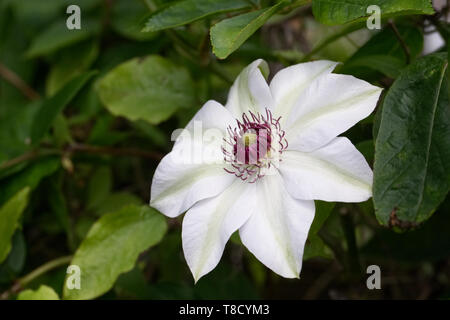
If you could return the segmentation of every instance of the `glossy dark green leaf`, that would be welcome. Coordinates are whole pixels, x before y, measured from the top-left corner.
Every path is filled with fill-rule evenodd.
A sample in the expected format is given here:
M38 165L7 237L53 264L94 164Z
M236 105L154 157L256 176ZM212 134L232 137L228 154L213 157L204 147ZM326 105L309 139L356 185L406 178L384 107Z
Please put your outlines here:
M159 242L167 230L167 224L163 216L155 210L147 206L140 207L136 206L128 206L118 211L104 215L93 225L88 234L76 252L71 264L79 266L81 270L81 290L69 290L65 285L64 294L64 299L92 299L105 293L113 286L117 278L121 274L132 270L140 253Z
M220 59L224 59L237 49L255 32L281 7L284 2L283 0L271 7L254 11L227 19L223 20L212 27L210 31L212 45L214 54Z
M16 194L7 202L0 208L0 264L7 258L9 253L11 249L11 240L13 236L15 231L19 225L19 220L22 214L28 203L28 199L30 191L29 187L23 189Z
M88 72L75 77L53 96L45 100L39 111L34 119L31 129L31 142L35 145L40 141L50 128L53 122L58 115L75 96L88 81L94 76L95 72Z
M225 1L215 0L181 0L183 1L176 2L162 9L151 16L145 26L144 31L156 31L179 26L193 22L197 20L202 19L215 14L233 11L249 7L249 2L242 0L229 0Z
M381 10L381 14L383 18L396 15L405 14L433 14L434 12L430 1L426 0L313 0L312 5L313 13L316 19L325 24L331 25L342 24L370 16L367 12L367 8L372 5L377 5Z
M195 95L194 84L188 72L184 67L175 65L173 62L160 56L153 55L143 58L136 58L122 64L111 71L98 82L98 92L101 99L108 110L113 114L117 116L122 116L130 120L144 120L152 124L156 124L168 119L175 111L181 108L188 108L193 106L196 100Z
M374 184L373 190L376 216L382 224L395 226L406 227L410 224L420 223L430 217L436 208L446 195L450 187L450 112L445 73L448 66L447 53L428 56L420 59L404 71L391 87L384 100L380 126L375 147Z

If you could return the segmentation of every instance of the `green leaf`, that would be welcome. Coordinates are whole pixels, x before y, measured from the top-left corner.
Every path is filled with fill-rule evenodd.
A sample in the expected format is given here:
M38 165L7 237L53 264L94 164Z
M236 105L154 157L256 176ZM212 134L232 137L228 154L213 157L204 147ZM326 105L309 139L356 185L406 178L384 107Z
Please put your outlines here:
M0 284L7 283L12 281L17 278L22 271L25 265L26 258L27 252L27 246L23 235L21 231L17 230L14 235L11 241L12 243L12 247L8 256L6 260L2 263L0 263Z
M46 92L48 96L52 96L68 82L76 76L89 69L89 68L98 56L99 50L98 43L94 40L89 40L67 48L58 52L58 56L49 73L46 82Z
M91 79L95 72L88 72L90 73L85 73L78 76L73 79L68 83L53 96L45 100L34 120L31 129L31 142L36 145L43 137L50 128L54 120L63 109L76 95L87 82Z
M153 14L148 21L143 31L145 32L152 31L156 31L181 26L207 17L215 14L228 12L243 9L249 7L249 2L242 0L229 0L225 1L211 0L184 0L175 3Z
M169 60L156 55L152 55L145 58L136 58L122 64L111 71L99 81L97 89L102 102L111 113L117 116L122 116L130 120L136 120L141 119L153 124L157 124L167 119L179 108L188 108L193 106L196 102L194 84L188 72L185 68L175 65Z
M48 157L34 163L29 166L22 171L0 181L0 205L8 200L21 190L26 187L30 187L31 190L34 190L42 179L54 173L60 166L60 159L53 157Z
M309 236L305 245L303 256L303 260L307 260L312 258L319 257L330 259L334 258L333 257L333 254L331 250L323 241L318 235L312 235L314 236Z
M38 56L46 55L54 52L60 49L82 41L99 32L100 25L99 22L91 19L82 19L81 29L69 30L66 25L66 21L64 18L63 20L59 20L54 23L37 36L33 40L28 50L25 54L27 58L34 58Z
M32 101L34 102L23 105L19 104L14 104L7 107L9 108L4 108L4 114L0 116L0 164L3 162L18 156L30 150L31 141L30 134L32 122L41 106L41 101Z
M61 226L67 234L68 242L70 248L75 250L73 241L74 237L73 232L71 227L71 223L66 198L64 197L62 179L55 179L61 177L55 177L54 179L50 179L49 183L46 185L48 192L48 202L51 210L55 216Z
M331 212L335 206L336 203L332 202L318 201L316 199L315 204L316 210L314 219L312 224L310 228L309 235L311 236L317 234L317 233L320 229L329 216Z
M15 195L7 202L0 208L0 263L4 261L7 257L11 249L11 240L13 235L19 224L19 220L22 214L28 203L28 197L30 192L30 188L26 187L20 191Z
M17 230L14 235L12 239L12 248L8 256L3 265L3 267L6 267L12 274L17 275L22 271L25 265L27 250L27 246L24 237L23 233L19 230Z
M108 167L102 167L95 170L89 182L87 189L87 209L92 209L96 207L106 199L111 192L113 183L112 170Z
M340 73L351 74L359 78L370 78L374 71L378 71L392 78L396 78L404 67L406 67L407 59L406 55L396 35L392 28L387 27L375 35L352 55L339 70ZM411 60L415 60L420 54L423 48L423 34L419 28L410 26L399 25L397 28L400 36L408 48L410 53Z
M148 16L146 7L143 1L115 0L113 4L111 24L115 31L121 35L132 40L143 41L153 39L158 34L153 32L150 33L142 31L144 22Z
M45 285L41 285L38 290L30 290L32 289L25 290L19 293L17 300L60 300L58 295L52 288Z
M374 182L373 186L375 211L377 218L382 224L394 226L405 227L419 223L429 218L436 208L443 200L450 187L450 120L449 99L447 93L447 81L445 74L448 64L446 53L428 56L421 59L403 71L401 75L394 83L385 97L382 111L380 128L377 137L375 149Z
M105 293L113 286L117 278L121 274L132 270L140 253L159 242L167 230L167 225L163 216L155 210L147 206L128 206L118 211L104 215L95 223L76 252L71 264L80 266L81 272L81 290L69 290L64 286L64 299L92 299Z
M128 192L124 191L122 192L118 192L110 194L99 204L95 211L96 214L100 216L120 209L130 204L135 205L143 205L143 201L137 196Z
M374 148L375 148L373 140L367 140L360 142L355 145L358 150L358 151L362 153L369 164L372 165L374 161Z
M342 24L368 17L367 8L372 5L376 5L380 7L381 11L381 16L384 18L396 15L405 14L405 15L416 14L434 14L434 11L429 0L313 0L312 5L313 13L316 19L325 24L331 25Z
M237 49L255 32L280 8L284 1L280 1L280 2L271 7L244 14L231 18L223 20L212 27L210 31L213 50L214 54L220 59L224 59Z

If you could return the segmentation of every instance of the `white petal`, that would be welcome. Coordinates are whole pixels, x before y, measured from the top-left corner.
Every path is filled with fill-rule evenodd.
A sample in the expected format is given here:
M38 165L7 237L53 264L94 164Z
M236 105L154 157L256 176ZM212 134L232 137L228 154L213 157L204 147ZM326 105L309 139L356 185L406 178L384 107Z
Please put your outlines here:
M211 271L219 262L224 250L225 245L232 234L245 223L251 214L254 208L253 203L255 194L254 190L255 186L244 182L235 178L233 183L221 194L213 198L203 200L194 205L186 214L183 221L182 232L183 251L188 264L196 282L204 275Z
M235 177L224 170L223 155L221 149L223 136L226 126L234 120L226 109L215 101L209 101L201 108L188 125L176 142L172 151L162 159L155 172L152 183L150 205L154 207L169 217L174 217L184 212L192 206L195 202L218 194L231 184Z
M315 208L313 201L297 200L291 197L284 187L282 179L279 174L276 174L263 177L256 182L257 192L255 211L249 219L240 229L240 236L243 243L262 263L275 272L280 275L287 278L298 278L301 269L303 252L309 229L313 220Z
M282 69L275 75L270 84L270 90L271 90L275 105L274 114L277 117L282 116L281 123L286 120L295 104L300 96L304 91L313 81L322 76L326 75L332 72L338 63L325 60L317 61L298 64Z
M372 184L373 174L363 155L359 152L347 138L342 137L338 137L327 145L315 151L307 153L298 151L288 150L282 154L279 170L286 184L287 189L293 197L298 199L349 202L359 202L364 201L370 198L372 194Z
M272 96L268 85L265 78L269 72L268 64L263 59L258 59L245 68L240 74L235 81L229 92L227 103L225 107L235 116L233 117L240 119L243 113L248 111L264 113L265 108L273 108L273 103Z
M286 137L289 143L289 147L296 150L307 151L311 151L325 145L340 134L344 132L361 120L370 115L376 106L378 100L381 93L382 89L349 75L328 74L327 76L320 77L309 86L299 98L286 124Z

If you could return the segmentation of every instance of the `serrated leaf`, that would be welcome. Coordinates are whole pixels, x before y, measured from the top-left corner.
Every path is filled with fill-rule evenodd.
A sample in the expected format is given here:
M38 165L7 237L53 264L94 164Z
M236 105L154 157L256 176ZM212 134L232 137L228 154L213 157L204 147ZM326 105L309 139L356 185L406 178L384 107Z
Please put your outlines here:
M400 227L419 223L429 218L439 204L443 201L450 187L450 118L449 99L447 93L447 81L445 73L448 66L447 53L427 56L418 60L404 71L391 87L384 100L379 131L377 137L375 150L374 181L373 191L376 216L382 224Z
M280 8L284 1L280 1L280 2L271 7L244 14L231 18L223 20L212 27L210 31L213 50L214 54L220 59L224 59L237 49L256 31Z
M111 113L117 116L122 116L132 121L141 119L153 124L157 124L169 118L178 109L191 107L196 103L194 86L193 82L187 70L183 67L176 65L168 59L155 55L144 58L136 58L128 61L120 65L111 71L99 81L97 89L102 102Z
M384 18L396 15L405 14L433 14L434 11L429 0L313 0L312 4L313 14L317 20L325 24L331 25L342 24L368 17L367 8L372 5L377 5L381 10L381 16Z
M58 295L52 288L45 285L41 285L38 290L30 290L32 289L25 290L19 293L17 300L60 300Z
M28 197L30 192L30 188L26 187L17 193L0 208L0 263L2 263L7 257L11 249L11 240L14 233L19 224L19 220L22 214L28 203Z
M140 253L159 242L167 230L167 224L163 216L155 210L147 206L128 206L118 211L104 215L93 225L88 234L76 252L71 264L79 266L81 271L81 290L69 290L65 285L64 290L64 299L92 299L105 293L113 286L117 278L121 274L132 270Z
M229 0L225 1L211 0L183 0L170 5L162 9L151 16L145 26L143 31L146 32L152 31L152 32L184 25L207 17L215 14L233 11L249 7L249 3L247 1L239 0Z

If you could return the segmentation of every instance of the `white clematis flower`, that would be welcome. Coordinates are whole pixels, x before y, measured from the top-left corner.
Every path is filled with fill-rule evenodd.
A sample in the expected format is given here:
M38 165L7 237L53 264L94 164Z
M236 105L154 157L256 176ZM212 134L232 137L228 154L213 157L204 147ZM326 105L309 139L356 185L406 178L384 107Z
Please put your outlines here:
M362 202L372 196L372 172L364 157L346 137L336 137L370 114L374 110L382 89L348 75L331 74L337 63L328 61L317 61L295 65L279 71L268 86L265 77L268 73L268 64L258 59L243 70L231 88L225 107L214 101L208 101L197 113L185 129L189 134L176 142L171 153L164 157L154 174L151 193L151 205L169 217L175 217L187 211L182 225L182 240L185 257L196 281L216 267L231 235L238 229L243 244L266 266L283 277L298 278L301 268L303 251L315 211L314 200L349 202ZM223 135L220 139L207 139L193 132L200 122L203 130L214 129ZM184 151L193 149L218 161L195 161L179 158L193 153Z

